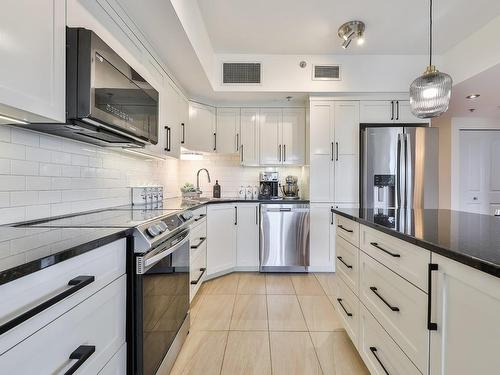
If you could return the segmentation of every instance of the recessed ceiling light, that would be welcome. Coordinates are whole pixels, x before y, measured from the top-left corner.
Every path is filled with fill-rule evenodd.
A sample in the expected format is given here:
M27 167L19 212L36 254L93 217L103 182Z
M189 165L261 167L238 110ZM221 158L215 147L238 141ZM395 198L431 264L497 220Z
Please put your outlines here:
M480 96L480 94L472 94L465 97L468 99L474 99Z

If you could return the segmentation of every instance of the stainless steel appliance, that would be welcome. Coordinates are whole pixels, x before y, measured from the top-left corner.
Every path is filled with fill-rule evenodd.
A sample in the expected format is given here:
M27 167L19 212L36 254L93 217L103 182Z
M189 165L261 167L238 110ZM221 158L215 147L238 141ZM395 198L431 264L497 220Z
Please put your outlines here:
M271 200L276 199L280 199L279 194L279 172L260 172L259 179L260 185L258 199L266 199Z
M193 219L192 211L186 211L182 213L169 215L150 222L145 223L135 228L134 235L135 269L133 293L133 335L135 342L133 353L134 362L133 367L133 373L140 375L155 375L160 368L160 373L169 373L188 333L189 327L189 302L190 280L189 265L190 261L189 226Z
M283 195L283 199L299 199L299 195L298 194L299 190L298 185L298 178L295 176L288 175L285 180L285 184L281 186Z
M260 232L260 272L307 272L309 265L309 256L310 208L308 204L261 204Z
M158 140L158 132L159 96L157 91L139 74L93 32L83 28L67 28L66 33L66 124L34 124L22 125L34 130L49 133L103 146L126 147L142 147L147 144L156 144Z
M362 208L376 208L382 210L394 208L438 208L438 129L425 126L415 126L395 127L387 125L361 124L361 161L360 200Z

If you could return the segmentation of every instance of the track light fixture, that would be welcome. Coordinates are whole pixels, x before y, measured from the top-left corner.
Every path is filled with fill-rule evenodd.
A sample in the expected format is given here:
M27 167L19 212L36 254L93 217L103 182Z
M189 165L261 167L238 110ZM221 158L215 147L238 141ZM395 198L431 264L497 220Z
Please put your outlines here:
M352 41L356 38L358 46L364 44L364 38L365 24L360 21L349 21L340 26L338 30L338 36L343 40L341 45L344 49L348 48Z

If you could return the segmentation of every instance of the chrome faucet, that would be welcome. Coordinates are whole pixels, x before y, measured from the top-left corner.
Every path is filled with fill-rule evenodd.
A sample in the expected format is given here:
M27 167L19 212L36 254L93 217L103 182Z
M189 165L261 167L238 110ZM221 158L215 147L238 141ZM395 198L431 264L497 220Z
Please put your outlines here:
M202 193L201 189L200 191L199 179L200 173L201 171L205 171L207 175L208 180L209 184L211 181L209 171L205 168L201 168L203 169L199 169L197 173L197 178L196 189L197 193L201 195Z

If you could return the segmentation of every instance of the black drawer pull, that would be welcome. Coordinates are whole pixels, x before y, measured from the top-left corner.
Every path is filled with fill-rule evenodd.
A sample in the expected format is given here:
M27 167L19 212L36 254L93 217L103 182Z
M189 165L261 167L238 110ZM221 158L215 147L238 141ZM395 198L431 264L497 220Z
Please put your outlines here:
M72 365L64 374L65 375L69 375L74 374L77 370L95 351L95 346L81 345L75 350L71 353L69 359L72 360L77 360L77 362Z
M370 246L371 245L376 248L394 257L400 257L400 254L393 253L379 246L378 243L374 242L370 242Z
M206 237L200 237L200 242L198 244L194 245L191 246L191 249L197 249L206 239Z
M79 276L68 281L68 286L72 287L65 290L59 294L45 301L31 309L21 314L9 321L0 326L0 335L10 330L59 302L63 300L94 281L96 277L92 276Z
M370 347L370 350L374 356L377 361L384 371L386 375L390 375L389 373L379 358L377 354L377 348L375 347Z
M198 284L198 283L201 279L206 270L206 268L200 268L201 273L199 277L195 280L191 281L190 284L194 285Z
M398 307L392 306L377 292L377 288L372 286L370 289L379 299L383 301L385 305L389 307L391 310L397 312L401 310Z
M353 314L347 311L347 310L344 305L343 306L342 300L341 298L337 298L337 300L342 308L346 314L347 316L351 317Z
M202 219L207 215L205 214L201 214L196 218L193 220L196 222Z
M347 232L352 233L353 233L353 230L349 229L347 229L341 225L338 225L338 229L339 228Z
M339 261L343 263L347 268L352 269L353 267L352 265L348 265L344 260L343 262L343 258L341 256L337 256L337 259L339 259Z
M437 323L431 321L432 309L431 302L432 304L432 271L436 271L440 268L438 268L438 264L433 263L429 263L428 266L428 295L427 326L428 330L435 331L437 331L438 327L437 328Z

